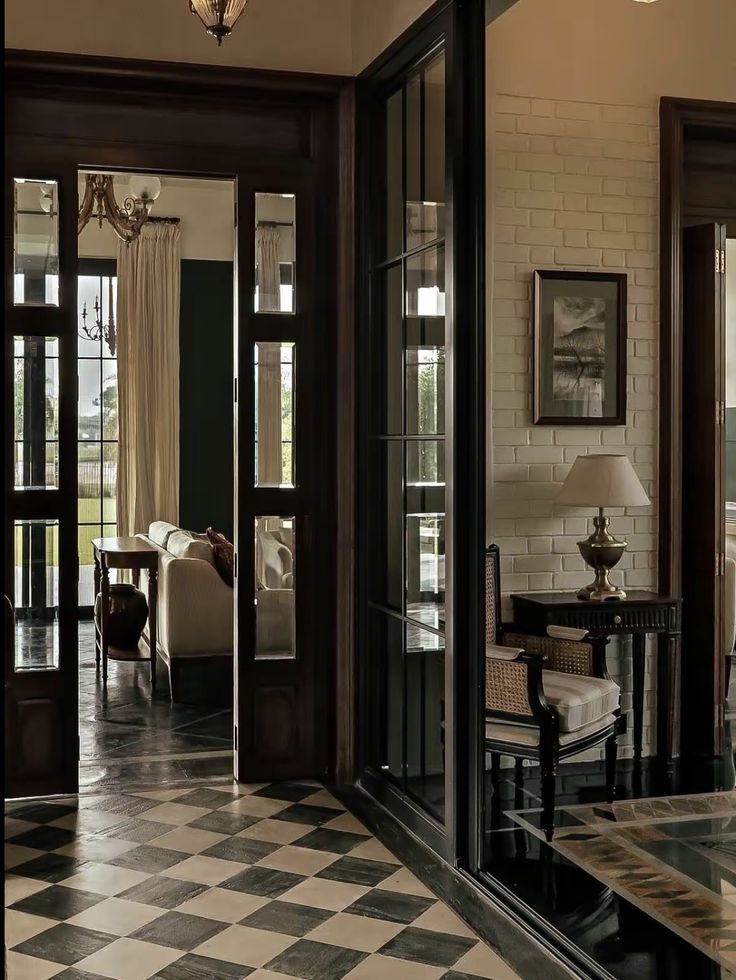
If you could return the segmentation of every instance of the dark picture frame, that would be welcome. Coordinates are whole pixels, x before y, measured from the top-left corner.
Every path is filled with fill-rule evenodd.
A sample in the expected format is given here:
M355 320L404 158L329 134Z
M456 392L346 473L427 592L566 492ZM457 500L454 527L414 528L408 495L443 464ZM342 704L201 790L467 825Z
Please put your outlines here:
M626 424L627 307L627 273L590 272L553 270L535 270L533 274L533 423L540 425L582 425L613 426Z

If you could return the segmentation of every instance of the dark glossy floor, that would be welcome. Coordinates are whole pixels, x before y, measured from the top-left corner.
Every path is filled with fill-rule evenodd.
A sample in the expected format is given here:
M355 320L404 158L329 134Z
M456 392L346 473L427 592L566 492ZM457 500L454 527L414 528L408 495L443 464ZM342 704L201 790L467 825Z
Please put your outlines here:
M93 623L80 622L80 687L79 691L80 741L80 788L84 791L151 785L173 785L187 779L205 780L232 775L232 690L205 683L195 666L188 681L185 675L182 694L187 702L171 703L166 667L159 662L156 694L152 698L148 665L110 661L106 690L95 666ZM208 701L202 701L204 690Z
M559 831L552 847L543 840L536 827L539 822L540 790L537 769L526 769L522 785L516 784L514 768L503 770L498 796L494 800L489 781L486 787L485 867L489 875L511 890L533 916L560 933L590 958L590 974L625 980L735 980L735 968L727 966L731 936L736 950L736 917L731 915L731 878L736 872L736 826L730 817L704 822L655 824L650 820L632 832L632 854L616 853L611 880L618 886L609 888L599 870L595 876L582 843L589 832L576 814L598 812L585 805L605 803L605 781L602 763L563 765L558 780L556 820ZM647 765L635 775L632 762L621 762L618 767L617 800L633 800L712 791L732 791L736 782L729 720L727 752L713 770L679 771L672 782ZM701 909L674 894L667 881L649 875L635 904L622 896L628 892L616 881L622 869L636 878L634 864L643 856L654 854L673 869L680 885L688 879L704 901ZM642 909L675 900L686 913L687 926L726 936L725 954L713 958ZM736 711L736 680L732 680L727 717ZM708 904L708 886L718 892L719 907ZM510 813L522 810L521 821ZM676 821L688 819L678 813Z

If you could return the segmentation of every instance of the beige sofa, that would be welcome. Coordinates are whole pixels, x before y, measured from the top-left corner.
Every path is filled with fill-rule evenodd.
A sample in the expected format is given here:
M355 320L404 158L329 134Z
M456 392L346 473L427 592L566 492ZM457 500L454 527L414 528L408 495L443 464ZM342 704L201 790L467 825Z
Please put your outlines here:
M234 589L223 581L215 566L212 549L205 536L184 530L165 522L153 522L147 534L137 535L159 550L157 638L158 654L168 668L172 700L178 700L180 688L180 667L194 661L219 661L221 666L232 665L234 642Z

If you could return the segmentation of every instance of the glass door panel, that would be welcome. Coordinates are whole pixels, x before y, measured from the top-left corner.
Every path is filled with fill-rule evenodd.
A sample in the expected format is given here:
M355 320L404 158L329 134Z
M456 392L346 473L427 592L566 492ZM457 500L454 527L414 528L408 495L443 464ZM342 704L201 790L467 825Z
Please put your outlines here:
M368 757L375 768L397 782L436 820L444 822L445 779L443 729L445 694L445 607L448 585L446 579L445 434L448 429L445 390L446 313L444 221L445 143L444 55L440 52L406 75L400 87L386 98L376 139L385 142L385 202L376 210L387 217L375 248L378 260L370 271L373 317L369 403L368 484L371 498L366 501L367 555L370 640L366 653L379 688L379 730L373 734Z

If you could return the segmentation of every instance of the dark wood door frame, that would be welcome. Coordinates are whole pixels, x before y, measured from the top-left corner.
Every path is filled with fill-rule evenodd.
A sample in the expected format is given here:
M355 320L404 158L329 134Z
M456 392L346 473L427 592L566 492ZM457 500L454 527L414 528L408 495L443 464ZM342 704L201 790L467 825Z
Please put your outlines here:
M681 594L683 552L682 516L683 494L683 340L682 317L683 295L682 232L685 225L716 219L720 215L689 205L687 191L689 147L700 138L721 133L732 141L736 132L736 105L729 103L663 98L660 104L660 265L659 476L658 588L661 592L674 595ZM682 711L699 712L699 705L708 705L707 714L717 718L712 705L715 672L721 671L721 665L715 663L701 673L701 682L694 687L691 678L687 690L682 690ZM718 752L720 727L717 723L708 733L699 749L712 756ZM692 653L683 648L683 659Z
M229 177L250 169L263 169L269 161L298 173L315 173L323 232L317 254L333 263L335 278L324 285L322 309L334 326L327 333L334 343L325 353L333 417L325 436L333 464L326 480L330 485L317 505L331 532L327 591L334 596L334 612L320 627L326 688L322 714L327 732L324 765L326 774L345 782L352 777L353 565L354 350L353 267L353 79L336 76L101 58L43 52L6 50L7 144L23 147L24 156L43 158L43 151L53 144L57 156L71 165L92 165L113 170L156 170L160 172Z

